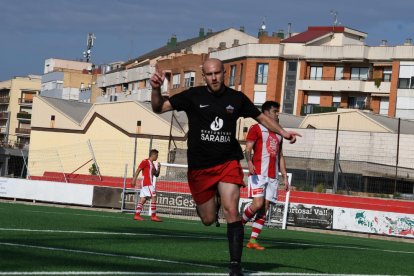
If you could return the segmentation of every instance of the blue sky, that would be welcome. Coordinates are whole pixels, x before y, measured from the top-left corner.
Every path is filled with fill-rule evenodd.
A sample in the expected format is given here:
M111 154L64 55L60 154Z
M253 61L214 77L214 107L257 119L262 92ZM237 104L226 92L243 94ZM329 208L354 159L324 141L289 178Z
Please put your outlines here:
M178 41L197 36L200 27L210 28L216 31L231 27L238 28L243 25L247 33L255 36L264 18L269 33L282 29L286 31L288 23L292 23L292 32L302 32L309 26L333 25L332 11L336 11L341 25L368 33L367 45L379 45L382 39L387 39L390 45L402 44L406 38L414 38L413 0L349 0L345 1L325 0L214 0L207 1L186 0L0 0L0 81L30 74L42 74L44 60L48 58L80 59L85 48L87 33L92 32L97 36L92 53L92 61L97 65L132 58L164 45L172 34L177 34Z

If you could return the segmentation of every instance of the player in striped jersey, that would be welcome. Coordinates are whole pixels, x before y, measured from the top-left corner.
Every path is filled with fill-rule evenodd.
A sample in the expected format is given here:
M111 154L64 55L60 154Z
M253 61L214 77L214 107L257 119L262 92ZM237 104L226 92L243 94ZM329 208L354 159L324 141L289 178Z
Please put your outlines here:
M145 220L140 216L144 204L146 203L147 199L151 199L151 221L160 222L163 221L156 216L156 193L155 188L153 184L153 176L158 176L160 172L160 164L159 162L156 168L153 162L158 159L158 150L152 149L149 154L149 158L142 161L138 167L132 181L132 186L135 187L137 186L137 180L138 176L141 171L143 176L142 185L140 193L140 200L137 206L136 211L134 217L135 220L141 221Z
M246 144L245 155L249 170L248 187L248 196L253 199L251 204L246 207L243 214L242 222L245 224L256 215L255 220L252 226L252 231L250 239L246 246L247 248L251 248L259 250L265 249L256 242L257 238L261 231L266 219L266 213L269 207L270 202L276 203L277 199L279 165L286 189L288 189L288 184L285 162L282 150L283 137L269 130L261 124L254 124L249 130L246 139ZM266 101L262 106L262 112L270 118L278 122L279 109L280 107L279 103L272 101ZM254 151L253 157L252 150Z

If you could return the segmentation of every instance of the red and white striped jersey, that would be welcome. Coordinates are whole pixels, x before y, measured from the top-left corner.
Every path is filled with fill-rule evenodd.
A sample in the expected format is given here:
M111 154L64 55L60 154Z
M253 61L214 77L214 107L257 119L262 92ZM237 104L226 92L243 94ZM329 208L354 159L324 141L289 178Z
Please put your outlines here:
M153 176L155 171L156 170L154 165L153 162L148 159L143 159L139 166L139 167L142 171L143 179L142 184L143 186L147 186L152 185L153 180Z
M254 167L255 165L256 173L258 174L272 178L276 178L278 174L279 168L279 154L283 139L280 135L268 130L267 128L260 124L256 124L251 126L248 132L246 139L248 141L254 142L253 148L254 152L252 160Z

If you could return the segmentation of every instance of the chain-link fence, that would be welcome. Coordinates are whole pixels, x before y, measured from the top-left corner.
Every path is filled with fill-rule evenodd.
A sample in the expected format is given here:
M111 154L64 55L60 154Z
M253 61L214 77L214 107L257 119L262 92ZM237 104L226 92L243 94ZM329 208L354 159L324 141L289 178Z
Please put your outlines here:
M368 196L414 200L414 148L412 144L414 137L414 123L404 123L398 129L398 120L393 120L387 124L388 128L395 131L399 129L399 133L343 131L307 129L295 130L301 133L303 137L299 138L297 144L292 145L285 143L284 154L287 160L287 168L293 175L292 183L298 190L334 193L363 196Z

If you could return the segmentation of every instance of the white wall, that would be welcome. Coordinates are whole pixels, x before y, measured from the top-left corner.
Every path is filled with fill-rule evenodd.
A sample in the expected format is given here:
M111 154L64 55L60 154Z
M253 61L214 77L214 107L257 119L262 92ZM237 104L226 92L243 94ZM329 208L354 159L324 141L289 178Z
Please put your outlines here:
M386 165L395 165L396 160L397 138L397 134L385 133L355 132L353 131L340 131L338 138L338 146L341 152L341 160L361 161L385 164ZM335 150L336 130L295 129L293 129L302 135L295 144L284 143L284 152L285 156L324 159L333 159ZM400 134L399 166L414 169L414 148L411 141L414 141L414 135Z

